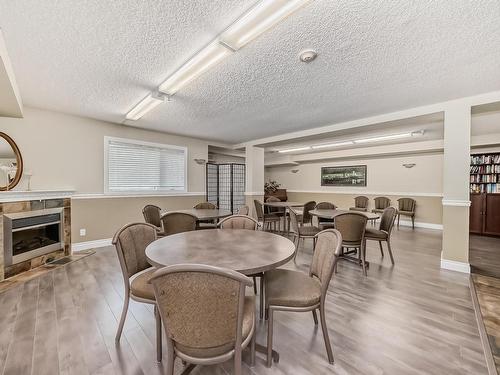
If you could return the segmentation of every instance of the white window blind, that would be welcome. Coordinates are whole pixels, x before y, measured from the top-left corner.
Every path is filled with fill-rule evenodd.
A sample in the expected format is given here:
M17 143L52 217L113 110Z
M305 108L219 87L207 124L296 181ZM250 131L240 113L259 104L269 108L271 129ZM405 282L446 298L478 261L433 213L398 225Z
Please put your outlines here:
M107 156L105 176L108 192L143 192L186 191L186 166L187 152L186 148L128 140L109 138L105 139Z

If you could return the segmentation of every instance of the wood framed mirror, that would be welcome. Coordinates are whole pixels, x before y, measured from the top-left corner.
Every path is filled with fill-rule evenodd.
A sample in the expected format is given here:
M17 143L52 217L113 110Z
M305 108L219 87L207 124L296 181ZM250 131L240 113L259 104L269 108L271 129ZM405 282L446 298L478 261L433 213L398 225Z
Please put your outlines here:
M16 143L11 137L0 131L0 191L5 191L13 189L20 181L23 173L23 161L21 153Z

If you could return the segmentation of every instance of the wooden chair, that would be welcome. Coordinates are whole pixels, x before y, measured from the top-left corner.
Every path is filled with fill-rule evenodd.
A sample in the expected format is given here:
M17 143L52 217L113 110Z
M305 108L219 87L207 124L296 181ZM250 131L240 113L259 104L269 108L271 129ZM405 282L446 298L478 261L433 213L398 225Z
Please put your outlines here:
M374 203L375 207L372 211L374 213L383 213L383 212L386 208L390 206L391 202L391 201L389 198L385 197L377 197L374 199Z
M251 352L250 360L253 367L255 359L255 331L256 327L255 310L255 300L253 296L245 297L245 288L252 285L252 280L236 271L205 265L184 264L165 267L155 272L150 281L154 288L167 339L167 375L174 375L174 362L176 357L192 365L207 365L221 363L233 358L235 375L242 375L242 350L250 344Z
M355 198L355 205L354 207L350 207L349 209L355 211L366 212L368 208L368 204L369 200L368 197L364 196L359 196Z
M197 204L192 208L197 209L217 209L217 206L214 204L210 202L202 202Z
M243 206L241 206L238 210L237 214L240 215L249 215L249 207L245 205Z
M133 223L126 225L117 231L113 238L112 243L116 249L123 277L125 289L123 308L115 339L116 343L120 341L127 314L130 298L136 301L154 305L154 310L156 322L156 335L157 357L158 362L162 361L161 325L161 321L157 306L153 288L148 282L155 269L151 267L146 258L145 250L148 245L157 239L157 228L153 225L146 223Z
M175 212L170 212L163 215L161 219L163 226L165 235L170 235L178 233L196 230L197 226L197 217L187 213Z
M397 212L394 207L389 207L384 210L382 215L380 225L378 229L367 228L365 232L365 240L371 240L378 241L382 257L384 256L382 242L386 242L387 244L389 254L391 259L391 262L394 266L394 259L391 247L390 238L394 223L396 218Z
M343 259L354 261L359 264L360 261L361 263L364 275L367 276L366 261L365 243L364 239L367 221L367 217L362 213L352 211L335 216L335 228L342 234L342 255L349 255L351 249L355 249L358 253L358 259L346 256L343 257ZM347 254L345 254L345 250L347 250Z
M314 226L300 226L298 222L298 217L293 208L289 209L291 227L293 234L293 239L295 246L295 250L294 259L296 259L298 252L301 238L303 241L307 238L313 239L313 249L315 246L316 236L321 230Z
M416 202L414 199L410 198L399 198L398 201L398 209L397 216L398 224L398 228L399 230L400 218L401 215L406 216L411 218L412 224L412 229L416 228L415 227L415 216Z
M307 224L311 224L312 226L312 216L309 212L315 208L316 206L316 202L314 201L310 201L306 203L305 203L303 207L303 211L302 215L297 215L297 217L301 225Z
M325 307L327 292L340 252L342 240L341 234L336 229L328 229L318 233L309 275L296 271L285 269L275 269L265 274L265 290L266 310L268 317L267 362L267 366L271 367L272 357L274 311L303 312L312 311L315 325L319 324L315 310L319 310L322 330L329 362L333 364L334 360L326 322Z
M164 236L161 220L161 208L155 205L145 205L142 211L146 223L153 225L157 228L158 232L158 237L160 237Z
M278 230L282 229L281 228L281 222L283 219L283 225L285 225L287 219L287 215L286 208L284 207L273 207L264 205L264 213L268 215L272 215L277 216L281 219L278 223ZM278 202L282 201L278 198L273 196L271 196L266 199L266 203Z
M281 218L273 214L265 214L264 211L262 202L258 200L254 200L254 204L256 213L256 215L259 221L262 222L262 229L264 230L268 229L271 230L271 223L273 226L275 231L276 229L276 223L280 222Z
M318 227L321 229L331 228L335 227L334 220L335 219L319 218L318 219ZM327 202L321 202L317 204L316 203L315 209L332 209L332 210L336 209L336 207L333 203Z
M201 220L197 222L197 228L200 229L215 229L217 226L217 220ZM216 205L210 202L202 202L197 204L192 208L197 209L217 209Z

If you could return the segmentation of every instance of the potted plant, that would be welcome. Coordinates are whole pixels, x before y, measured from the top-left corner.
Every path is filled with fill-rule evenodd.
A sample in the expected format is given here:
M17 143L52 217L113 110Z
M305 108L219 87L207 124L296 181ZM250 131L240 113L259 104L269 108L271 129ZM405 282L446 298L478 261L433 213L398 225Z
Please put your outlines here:
M266 194L270 195L276 192L281 185L277 181L273 180L269 180L271 181L265 182L264 189Z

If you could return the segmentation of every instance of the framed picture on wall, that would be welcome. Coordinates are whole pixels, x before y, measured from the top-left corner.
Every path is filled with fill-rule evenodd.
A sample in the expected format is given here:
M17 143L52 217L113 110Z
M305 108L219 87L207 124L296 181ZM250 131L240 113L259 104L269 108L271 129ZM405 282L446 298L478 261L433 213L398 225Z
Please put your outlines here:
M321 186L356 186L365 187L367 184L367 165L360 165L356 166L349 166L327 167L321 167Z

